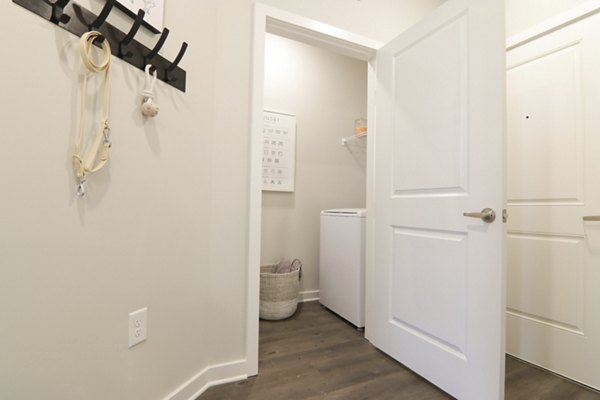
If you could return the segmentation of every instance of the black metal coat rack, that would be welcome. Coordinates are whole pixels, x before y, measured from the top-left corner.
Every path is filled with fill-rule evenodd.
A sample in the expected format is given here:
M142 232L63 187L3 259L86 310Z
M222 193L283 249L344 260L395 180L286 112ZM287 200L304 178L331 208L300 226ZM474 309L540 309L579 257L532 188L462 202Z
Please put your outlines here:
M145 13L141 9L137 14L129 31L125 33L105 21L115 6L115 0L107 0L98 16L70 0L13 0L13 2L29 10L56 25L80 37L88 31L95 30L102 34L102 38L97 40L108 40L113 55L144 71L146 64L152 64L157 71L157 75L159 79L184 92L186 88L186 71L178 66L188 47L187 43L183 42L179 52L175 59L171 62L158 54L167 39L169 32L169 28L164 28L158 40L152 49L148 48L134 39L137 32L142 24Z

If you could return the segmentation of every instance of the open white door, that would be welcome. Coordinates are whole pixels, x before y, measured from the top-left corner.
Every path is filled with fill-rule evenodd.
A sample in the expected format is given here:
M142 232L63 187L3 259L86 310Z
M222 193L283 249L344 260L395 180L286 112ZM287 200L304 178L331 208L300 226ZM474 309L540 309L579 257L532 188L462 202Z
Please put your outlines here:
M376 134L369 144L374 146L374 166L370 209L373 231L373 260L367 284L367 337L374 345L458 399L465 400L498 400L504 398L504 317L505 289L503 205L504 197L505 57L504 0L449 0L426 19L382 48L377 56ZM495 222L486 222L479 218L463 216L463 212L478 212L487 207L496 211Z

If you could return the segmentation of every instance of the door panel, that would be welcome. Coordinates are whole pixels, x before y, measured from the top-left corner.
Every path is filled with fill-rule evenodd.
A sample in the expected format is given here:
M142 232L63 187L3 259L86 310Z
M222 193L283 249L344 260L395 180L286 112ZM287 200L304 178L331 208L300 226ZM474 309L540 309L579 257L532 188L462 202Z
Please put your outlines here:
M396 106L396 119L394 137L394 188L397 195L410 195L423 190L430 194L432 189L440 193L466 193L467 176L466 141L467 131L467 88L466 82L467 48L467 19L464 14L420 40L417 45L408 47L393 55L394 81L394 102ZM415 164L420 166L419 175L413 173Z
M504 319L505 277L503 249L505 234L500 217L493 223L465 217L462 213L490 207L500 214L504 203L503 173L505 77L504 1L491 0L449 0L430 16L382 48L377 55L376 133L369 146L375 146L372 215L374 256L368 283L366 336L376 346L452 395L463 400L496 400L504 398Z
M582 105L580 73L580 42L557 48L509 68L508 73L508 131L515 133L508 136L508 153L511 157L511 161L508 165L508 201L547 204L581 204L583 197L582 132Z
M411 333L444 350L464 358L466 339L466 295L467 235L463 232L444 232L428 230L394 228L393 261L391 299L392 320L398 327ZM431 296L431 291L435 292L436 296Z
M519 317L573 333L582 334L584 302L584 242L582 238L553 235L540 235L512 233L508 235L508 290L507 309L512 316Z
M593 387L600 388L600 315L597 308L600 303L600 222L583 222L585 215L600 215L600 182L598 178L600 146L600 80L597 75L600 68L600 15L596 13L508 51L507 94L507 116L508 206L510 217L508 225L508 290L507 313L507 351L511 354Z

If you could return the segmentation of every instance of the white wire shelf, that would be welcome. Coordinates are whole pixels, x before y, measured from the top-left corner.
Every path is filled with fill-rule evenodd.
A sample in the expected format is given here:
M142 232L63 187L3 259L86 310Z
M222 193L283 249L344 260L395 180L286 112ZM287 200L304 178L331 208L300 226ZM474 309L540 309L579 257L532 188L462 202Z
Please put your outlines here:
M341 144L343 145L346 145L347 143L359 140L362 138L366 138L367 134L367 132L363 132L363 133L353 135L345 137L344 136L341 140Z

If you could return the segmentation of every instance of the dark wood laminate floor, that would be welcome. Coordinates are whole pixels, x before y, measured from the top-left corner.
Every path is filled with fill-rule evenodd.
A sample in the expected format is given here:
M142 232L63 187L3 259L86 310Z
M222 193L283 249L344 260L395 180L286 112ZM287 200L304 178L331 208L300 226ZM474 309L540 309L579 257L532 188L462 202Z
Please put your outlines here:
M439 400L452 398L403 366L376 349L363 337L363 333L323 308L316 302L301 304L295 316L285 321L260 321L260 352L259 375L243 381L210 388L198 400L410 400ZM600 394L583 388L568 381L508 357L506 379L506 400L600 400Z

